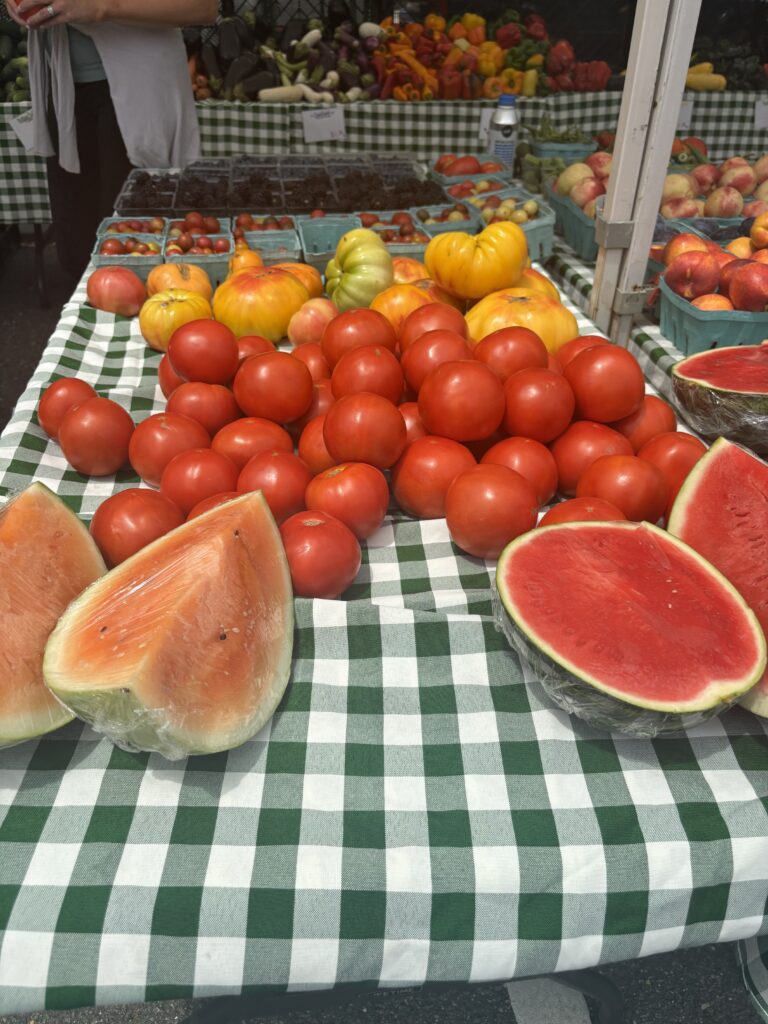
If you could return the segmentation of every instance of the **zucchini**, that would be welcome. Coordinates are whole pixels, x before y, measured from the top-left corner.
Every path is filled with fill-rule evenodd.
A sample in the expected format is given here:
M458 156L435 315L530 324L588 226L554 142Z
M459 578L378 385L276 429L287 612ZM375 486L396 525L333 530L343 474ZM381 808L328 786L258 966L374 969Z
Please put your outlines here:
M303 101L304 97L302 86L279 86L281 87L263 89L259 91L258 96L259 101L266 102L275 102L298 103Z

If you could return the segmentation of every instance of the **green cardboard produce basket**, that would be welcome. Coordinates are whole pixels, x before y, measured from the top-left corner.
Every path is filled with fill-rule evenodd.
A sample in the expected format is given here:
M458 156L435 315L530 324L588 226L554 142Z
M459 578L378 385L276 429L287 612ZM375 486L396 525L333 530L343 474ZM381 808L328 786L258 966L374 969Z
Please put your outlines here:
M672 342L686 356L716 347L740 345L756 345L768 336L768 313L756 313L741 311L723 311L701 310L671 290L662 277L660 281L659 311L661 334Z

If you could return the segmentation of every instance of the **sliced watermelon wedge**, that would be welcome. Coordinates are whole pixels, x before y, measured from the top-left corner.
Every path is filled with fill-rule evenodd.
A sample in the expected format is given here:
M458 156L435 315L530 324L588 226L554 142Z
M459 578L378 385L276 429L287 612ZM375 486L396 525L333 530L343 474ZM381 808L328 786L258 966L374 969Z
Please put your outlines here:
M739 591L755 614L764 631L768 636L768 464L747 450L724 439L718 439L698 462L686 479L672 507L668 529L714 564ZM768 717L768 673L739 702L759 716Z
M647 523L583 522L540 528L516 539L503 552L497 565L496 584L506 614L501 624L514 646L528 657L550 697L564 709L600 727L646 737L676 731L718 714L750 689L762 675L766 664L766 641L755 616L732 584L706 560L668 533Z
M155 751L170 759L230 749L251 738L273 714L286 688L290 671L293 634L293 602L290 575L279 532L261 492L252 492L208 511L148 545L91 586L64 614L46 646L43 668L46 685L67 707L124 749Z

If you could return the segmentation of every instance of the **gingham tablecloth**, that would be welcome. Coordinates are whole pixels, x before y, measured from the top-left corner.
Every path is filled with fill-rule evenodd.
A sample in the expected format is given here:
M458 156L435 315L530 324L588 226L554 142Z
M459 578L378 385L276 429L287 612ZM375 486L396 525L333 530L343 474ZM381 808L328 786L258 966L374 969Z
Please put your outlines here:
M557 710L494 626L489 587L490 564L461 554L449 541L444 521L417 522L392 514L366 545L363 568L346 601L296 601L295 663L286 696L271 722L256 738L231 752L170 763L155 755L125 753L81 724L0 752L0 1013L255 991L495 980L572 969L768 932L768 769L766 723L739 708L678 738L639 740L597 731ZM0 494L41 479L87 519L102 499L135 478L86 480L70 470L33 418L40 391L57 374L79 374L141 418L164 405L155 379L159 356L144 345L133 323L87 308L82 284L69 304L0 441Z

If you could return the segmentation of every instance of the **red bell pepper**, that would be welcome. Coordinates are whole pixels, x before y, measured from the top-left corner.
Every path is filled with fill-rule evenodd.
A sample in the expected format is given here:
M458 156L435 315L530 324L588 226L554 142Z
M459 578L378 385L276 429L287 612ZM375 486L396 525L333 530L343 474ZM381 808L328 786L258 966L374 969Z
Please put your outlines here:
M528 37L535 40L547 40L548 36L544 20L539 15L528 15L524 23Z
M573 48L569 42L565 40L560 40L550 47L546 63L546 69L549 74L556 76L571 69L575 62L575 56Z
M443 67L438 74L439 91L439 98L446 100L460 99L462 95L463 79L461 73L454 68L450 67Z
M521 41L522 35L520 25L514 22L509 22L496 30L495 39L498 45L505 49L509 49L517 46Z
M560 91L574 91L575 86L572 78L570 72L564 72L554 77Z

